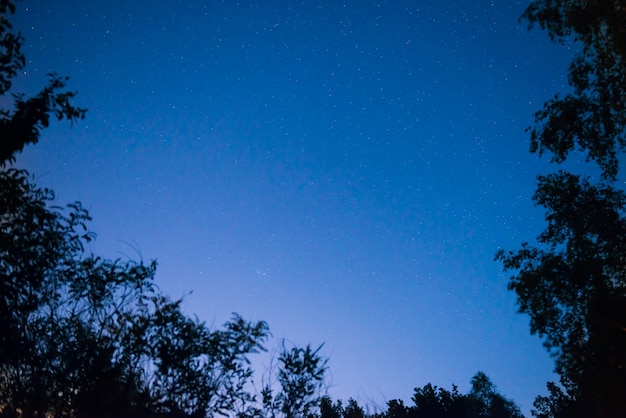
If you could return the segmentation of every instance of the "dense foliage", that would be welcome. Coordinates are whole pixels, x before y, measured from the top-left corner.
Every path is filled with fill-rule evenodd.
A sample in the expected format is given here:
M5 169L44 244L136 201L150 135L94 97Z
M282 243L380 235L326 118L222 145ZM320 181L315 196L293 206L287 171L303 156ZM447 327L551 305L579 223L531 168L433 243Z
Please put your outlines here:
M319 418L471 418L522 418L523 416L515 403L501 395L488 377L482 372L477 372L471 379L471 388L468 394L461 394L455 385L449 390L428 384L420 388L415 388L412 399L413 405L406 405L403 401L398 399L390 400L387 404L387 410L383 412L366 413L363 409L354 399L350 399L345 407L341 401L333 402L327 397L322 398L319 410Z
M549 153L555 163L562 163L573 152L585 153L589 162L595 162L600 171L599 179L560 171L554 174L539 176L535 202L546 209L547 228L538 237L538 247L523 243L521 250L498 253L497 258L503 262L505 269L515 271L508 287L517 294L520 311L530 315L532 332L540 335L556 360L556 370L561 376L561 387L549 382L549 396L537 398L535 415L541 417L609 417L626 416L626 280L624 264L626 257L626 196L619 178L620 156L626 146L626 2L622 0L535 0L525 11L524 18L548 31L551 38L562 42L571 41L580 49L569 67L570 94L556 95L535 116L535 126L530 129L532 152Z
M154 282L156 263L104 259L87 252L94 235L87 230L88 214L77 202L65 208L53 206L54 193L35 186L27 172L9 168L0 170L0 287L0 416L44 416L107 417L144 416L199 417L236 414L240 416L281 415L292 417L304 416L316 404L327 364L316 349L283 346L278 357L277 378L269 381L260 395L253 391L250 355L263 350L269 335L267 324L260 322L251 323L236 315L219 330L210 330L204 324L181 313L180 300L174 301L161 294Z
M575 41L580 50L570 64L568 78L572 92L562 97L558 94L544 105L543 109L535 113L536 125L531 130L531 152L549 152L554 162L563 162L572 151L586 152L588 159L598 163L605 179L615 179L618 174L619 166L618 154L626 145L625 131L626 125L626 97L624 93L626 78L626 3L622 0L534 0L524 12L524 18L546 30L551 38L562 42Z
M28 172L9 167L26 144L37 143L42 129L48 126L51 116L72 121L83 118L85 111L70 104L75 93L64 90L66 79L52 74L49 84L31 99L13 93L13 108L0 110L0 401L0 417L210 417L220 415L247 417L283 415L289 417L303 417L317 404L326 369L326 361L315 348L283 347L278 357L277 378L270 378L259 394L254 389L250 355L262 351L270 335L266 322L249 322L235 314L221 329L211 330L203 323L182 313L180 300L171 300L160 292L154 282L157 262L106 259L90 253L90 243L96 236L88 230L89 214L78 202L62 207L55 205L53 191L38 187ZM24 66L21 34L13 32L7 16L15 10L13 1L0 0L0 96L6 96L11 88L12 80Z
M353 399L343 402L320 397L327 365L318 348L281 346L275 370L269 370L259 392L254 389L251 355L263 351L270 335L266 322L249 322L235 314L222 328L211 330L202 322L181 312L181 300L171 300L155 286L156 262L105 259L89 252L95 236L88 228L89 214L78 202L57 207L53 191L38 187L28 172L9 166L25 145L36 143L52 118L76 121L84 117L86 111L71 104L76 93L66 90L67 79L51 73L49 83L34 97L13 93L12 108L0 110L0 354L0 417L211 417L217 415L244 417L395 418L494 417L521 418L519 407L499 393L487 376L479 371L472 379L469 394L428 385L415 389L411 406L398 399L389 401L385 412L367 412ZM531 131L531 151L552 153L554 161L561 162L575 149L583 150L600 165L603 181L595 185L589 178L563 172L540 177L535 200L547 209L548 228L539 238L540 248L525 244L520 251L498 254L507 269L517 270L509 286L517 293L521 312L530 313L532 331L540 334L557 358L557 369L562 377L562 386L548 383L549 395L536 399L536 416L625 416L626 316L624 269L625 249L624 193L613 185L619 173L618 153L624 146L624 68L626 8L620 1L543 1L533 1L524 16L546 28L556 40L572 36L585 46L570 68L571 95L553 98L536 116L537 124ZM10 95L13 80L25 66L21 35L13 31L8 16L16 9L12 0L0 0L0 97Z

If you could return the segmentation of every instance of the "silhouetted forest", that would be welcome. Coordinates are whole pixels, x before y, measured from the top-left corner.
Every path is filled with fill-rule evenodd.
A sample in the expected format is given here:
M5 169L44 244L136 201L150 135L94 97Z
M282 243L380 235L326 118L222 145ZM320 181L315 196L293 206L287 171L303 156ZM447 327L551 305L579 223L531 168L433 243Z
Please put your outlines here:
M12 91L13 80L25 66L22 36L12 28L9 17L15 10L15 1L0 0L0 97L9 98L13 107L0 110L0 417L206 417L220 415L243 417L396 418L462 417L522 417L519 406L499 393L485 373L477 372L466 395L429 384L415 389L411 404L392 399L382 411L349 399L346 404L324 396L327 362L319 346L294 347L282 344L277 351L276 368L265 372L261 388L255 390L250 357L265 350L271 334L265 321L249 321L236 314L220 328L214 329L181 311L181 300L170 299L155 286L156 262L104 258L89 251L96 234L89 230L90 215L78 201L61 208L54 203L54 191L36 186L31 173L11 167L15 157L26 145L37 143L51 119L78 121L86 117L86 110L72 105L75 93L67 89L68 79L51 73L48 85L31 98ZM550 155L555 164L563 163L573 151L583 152L600 169L599 179L562 171L539 177L535 202L546 209L547 229L538 237L536 248L524 242L520 251L500 251L496 256L513 275L508 287L517 294L520 311L531 316L531 332L539 335L555 358L560 383L548 382L549 395L537 397L533 414L538 417L626 417L626 198L620 173L620 156L626 146L626 3L622 0L568 1L532 0L522 18L543 28L555 40L575 39L581 47L568 69L572 93L554 96L535 116L536 124L530 129L531 151Z
M405 405L404 401L396 399L387 402L387 409L382 411L367 411L353 399L349 399L344 407L342 400L334 402L328 397L321 398L318 416L320 418L361 418L365 417L378 418L476 418L480 417L517 418L523 417L518 406L512 401L506 398L497 391L495 386L483 372L477 372L471 379L471 388L468 394L461 394L455 385L449 390L428 384L420 388L415 388L411 400L413 404Z

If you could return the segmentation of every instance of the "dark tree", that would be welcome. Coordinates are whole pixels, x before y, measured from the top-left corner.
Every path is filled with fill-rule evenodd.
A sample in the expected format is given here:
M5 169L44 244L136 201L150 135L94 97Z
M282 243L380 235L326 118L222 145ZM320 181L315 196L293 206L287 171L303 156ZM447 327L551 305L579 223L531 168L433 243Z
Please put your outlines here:
M359 406L358 402L352 398L349 398L346 406L343 411L343 418L365 418L365 412L361 406Z
M452 385L452 390L437 387L429 383L420 388L414 388L413 405L406 405L402 399L393 399L387 402L387 410L383 412L371 413L366 413L356 400L350 398L345 408L340 400L335 403L328 397L321 398L319 409L319 418L460 418L524 418L516 404L499 393L494 385L484 372L477 372L471 379L471 391L466 394L461 394L456 385Z
M625 197L618 179L621 155L626 145L626 2L622 0L538 0L531 2L523 17L547 30L550 37L561 42L573 41L580 49L569 66L569 82L573 91L565 96L555 95L535 116L535 126L530 129L531 152L549 153L555 163L564 162L571 151L581 151L600 168L602 181L595 183L592 178L562 172L538 177L538 188L533 198L537 204L546 208L547 229L539 235L537 247L524 243L519 251L499 251L496 258L502 261L505 269L515 271L508 288L516 292L520 311L530 315L532 333L537 333L556 360L556 370L561 376L562 389L549 383L549 397L540 397L535 404L537 416L580 416L607 417L626 416L626 281L624 265L626 258L626 238Z
M344 410L342 405L342 401L340 400L333 404L332 398L325 396L320 399L319 414L321 418L342 418Z
M565 418L578 415L576 412L576 406L574 401L572 395L567 393L553 382L548 382L547 387L549 392L549 396L538 396L533 405L535 409L531 410L533 415L538 418Z
M327 368L327 359L320 355L321 346L315 349L308 345L304 348L296 347L286 348L284 342L278 358L278 366L276 379L279 387L278 393L274 394L274 383L271 378L264 386L262 394L266 415L274 417L281 414L287 418L305 418L312 414L315 407L320 407L321 391L325 383L324 379ZM324 410L332 414L332 401L329 410Z
M433 385L429 383L421 388L414 388L413 406L406 406L402 400L393 400L388 402L388 408L384 418L523 418L519 408L514 402L506 398L498 392L495 386L483 372L477 372L471 379L472 388L468 394L460 394L457 387L453 385L451 391Z
M59 76L54 73L49 73L50 81L35 97L26 98L23 94L13 93L14 109L0 109L0 166L14 161L16 153L21 151L26 144L37 144L42 129L48 127L51 117L61 120L66 119L72 122L84 118L86 110L72 105L71 100L75 97L75 93L65 89L68 78ZM15 13L15 2L11 0L0 0L0 96L4 96L10 92L12 85L12 81L25 66L25 58L22 52L23 38L19 32L14 32L7 15Z
M468 409L472 416L478 417L503 418L521 418L523 417L519 408L514 402L506 398L498 392L495 386L484 372L479 371L471 378L471 389L467 397Z
M580 150L587 153L589 159L598 163L606 179L615 179L619 169L618 153L626 147L625 129L626 115L624 111L626 103L626 3L622 0L534 0L523 14L523 18L547 30L551 39L563 42L570 40L576 42L581 50L570 63L568 80L574 91L562 97L558 94L535 115L536 125L531 130L531 152L549 152L555 162L563 162L571 151Z
M84 251L93 237L86 227L89 215L76 203L66 209L49 206L53 192L36 188L23 170L0 170L0 309L2 314L0 349L0 413L9 416L18 412L25 417L40 415L88 417L135 416L148 413L176 417L200 417L239 412L241 416L259 410L255 394L247 390L253 372L249 365L249 355L261 350L269 334L265 322L249 323L236 315L220 330L211 331L203 324L184 315L180 309L180 301L171 301L160 293L153 283L157 264L103 259Z
M41 129L48 126L50 116L73 121L84 116L85 111L70 105L75 93L64 91L66 80L52 75L50 84L32 99L13 94L14 108L0 112L0 417L122 417L197 418L221 415L244 417L260 417L264 406L258 394L253 391L250 355L263 350L270 333L265 322L247 322L236 314L221 329L211 330L201 322L182 313L180 300L171 300L160 292L154 281L156 262L109 260L92 254L88 249L95 236L87 227L90 217L78 202L62 207L55 205L53 191L36 186L29 172L8 167L25 144L38 142ZM318 403L315 391L323 380L326 361L315 350L295 348L282 354L278 379L281 384L275 397L294 416ZM14 1L0 0L0 97L10 94L12 80L26 64L21 49L23 38L13 31L6 15L14 12Z
M512 278L509 287L517 293L520 310L531 316L531 331L544 337L544 343L556 357L556 369L565 381L572 382L580 400L590 409L595 402L609 403L621 408L626 381L626 308L624 257L626 253L626 220L624 214L625 195L607 184L593 185L578 176L562 172L554 175L540 177L535 200L547 209L548 228L537 239L545 248L532 248L526 244L516 253L499 253L506 269L518 270L518 274Z
M35 186L24 171L1 169L0 175L0 314L3 318L0 328L0 403L3 409L21 409L25 417L39 413L62 414L77 410L79 405L105 412L105 405L112 405L125 396L138 395L133 365L118 358L130 348L122 347L118 338L135 306L144 297L153 294L152 278L156 264L111 261L88 255L83 252L94 236L85 228L90 215L77 203L61 208L49 206L54 196L52 192Z
M421 388L415 388L412 399L414 403L416 412L415 416L420 417L461 417L466 413L467 405L466 398L458 392L458 389L454 384L451 391L429 384Z
M387 407L386 418L408 418L412 408L406 406L403 400L399 399L394 399L387 402Z

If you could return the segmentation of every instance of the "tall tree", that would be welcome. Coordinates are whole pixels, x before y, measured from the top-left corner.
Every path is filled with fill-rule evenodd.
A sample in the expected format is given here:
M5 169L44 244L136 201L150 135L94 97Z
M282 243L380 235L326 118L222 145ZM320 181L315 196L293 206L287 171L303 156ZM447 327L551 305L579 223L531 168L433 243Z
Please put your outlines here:
M538 177L538 187L533 199L537 204L546 208L547 228L537 237L538 247L523 243L521 250L496 253L506 269L514 272L508 287L516 293L520 311L530 315L532 333L537 333L556 360L556 371L560 374L563 390L550 383L550 397L539 397L535 405L538 416L586 416L605 417L626 416L626 281L624 263L626 259L626 197L619 182L620 156L626 146L626 3L622 0L535 0L529 5L522 17L546 30L552 39L562 42L574 41L579 49L569 67L569 81L572 91L564 96L558 94L536 113L534 127L530 128L531 152L550 153L553 162L562 163L573 150L586 153L588 161L596 163L601 172L600 181L563 171Z
M573 41L580 49L570 64L568 78L572 91L564 96L557 94L535 114L535 126L530 129L531 152L550 153L554 162L563 162L572 151L579 150L586 153L589 160L595 161L600 167L604 178L613 180L617 177L619 166L618 153L625 148L626 115L624 111L626 104L626 2L620 0L534 0L522 15L532 25L537 24L548 32L551 39L561 42Z

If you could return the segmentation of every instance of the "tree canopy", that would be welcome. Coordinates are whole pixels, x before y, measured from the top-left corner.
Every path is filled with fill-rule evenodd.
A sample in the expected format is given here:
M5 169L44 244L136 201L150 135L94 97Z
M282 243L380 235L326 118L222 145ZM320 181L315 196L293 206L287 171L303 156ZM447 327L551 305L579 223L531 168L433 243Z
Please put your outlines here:
M530 128L531 152L550 153L554 162L563 162L572 151L580 151L586 153L589 160L594 161L600 166L604 178L614 180L618 174L619 166L618 154L626 147L625 131L626 125L625 115L626 97L624 90L626 83L626 3L622 0L534 0L530 4L522 16L532 25L536 24L545 29L553 40L575 42L580 49L570 63L568 79L572 92L564 96L557 94L535 114L535 126Z
M363 418L367 417L376 418L523 418L518 406L498 392L496 387L485 373L479 371L470 380L471 388L467 394L461 394L456 385L452 385L452 390L438 387L429 383L420 388L415 388L411 399L413 403L407 406L402 399L393 399L387 402L387 410L373 413L366 413L356 400L350 398L345 406L341 400L334 402L328 397L322 397L320 404L318 418Z
M283 415L291 417L305 416L317 404L327 364L316 348L283 347L278 358L277 385L267 385L262 395L250 389L254 373L250 365L250 355L264 350L270 334L266 322L249 322L235 314L221 329L211 330L201 322L182 313L180 300L172 300L161 293L155 283L156 262L110 260L88 253L89 242L95 237L87 228L89 214L76 202L65 208L51 206L54 194L33 184L27 172L8 168L0 170L0 313L0 416L64 416L87 417L134 416L199 417L234 414L240 416Z
M39 139L41 130L49 126L50 118L54 117L59 120L66 119L72 122L85 118L86 109L80 108L70 103L77 93L65 89L68 78L59 76L55 73L49 73L49 83L39 93L32 97L27 98L21 93L11 93L14 100L13 109L0 109L0 165L15 161L15 153L22 151L24 146L28 144L36 144ZM8 16L15 12L15 2L11 0L0 0L0 96L6 96L11 90L13 80L25 66L26 62L22 49L24 39L19 32L14 31Z
M626 416L626 281L624 265L626 258L626 196L619 180L620 158L626 144L626 3L622 0L537 0L531 2L522 17L546 30L552 39L562 42L574 42L579 51L573 58L569 68L570 93L563 96L557 94L536 113L534 126L530 128L531 152L550 153L553 162L562 163L574 151L585 152L588 161L596 163L601 174L599 179L563 171L539 176L534 201L546 209L547 228L537 237L537 247L526 243L517 251L499 251L496 258L502 261L505 269L515 272L508 287L516 293L520 311L530 315L531 332L539 335L555 358L562 386L548 383L549 396L537 398L534 414L541 417L580 416L611 417Z
M52 117L73 121L84 118L85 110L71 104L76 93L65 90L67 79L52 74L48 83L34 98L13 92L13 108L0 110L0 319L0 416L5 417L210 417L217 415L252 417L281 414L291 417L303 417L317 404L324 380L326 361L317 348L282 347L275 372L279 385L267 384L259 394L254 389L251 355L263 351L270 336L268 326L264 321L250 322L236 314L219 329L212 330L196 318L183 314L180 300L172 300L161 292L155 282L157 263L118 259L110 260L89 252L96 235L87 228L91 217L79 202L57 206L54 191L36 186L28 171L11 168L16 156L26 144L35 144ZM0 0L0 96L8 96L14 79L26 62L21 50L23 39L19 33L13 32L8 17L16 8L11 0Z
M388 410L385 417L423 418L523 418L518 406L498 392L496 387L485 373L479 371L472 378L470 382L471 386L470 391L466 394L461 394L456 386L452 384L452 390L437 387L429 383L420 388L415 388L412 400L413 406L405 406L401 400L392 400L388 402Z

